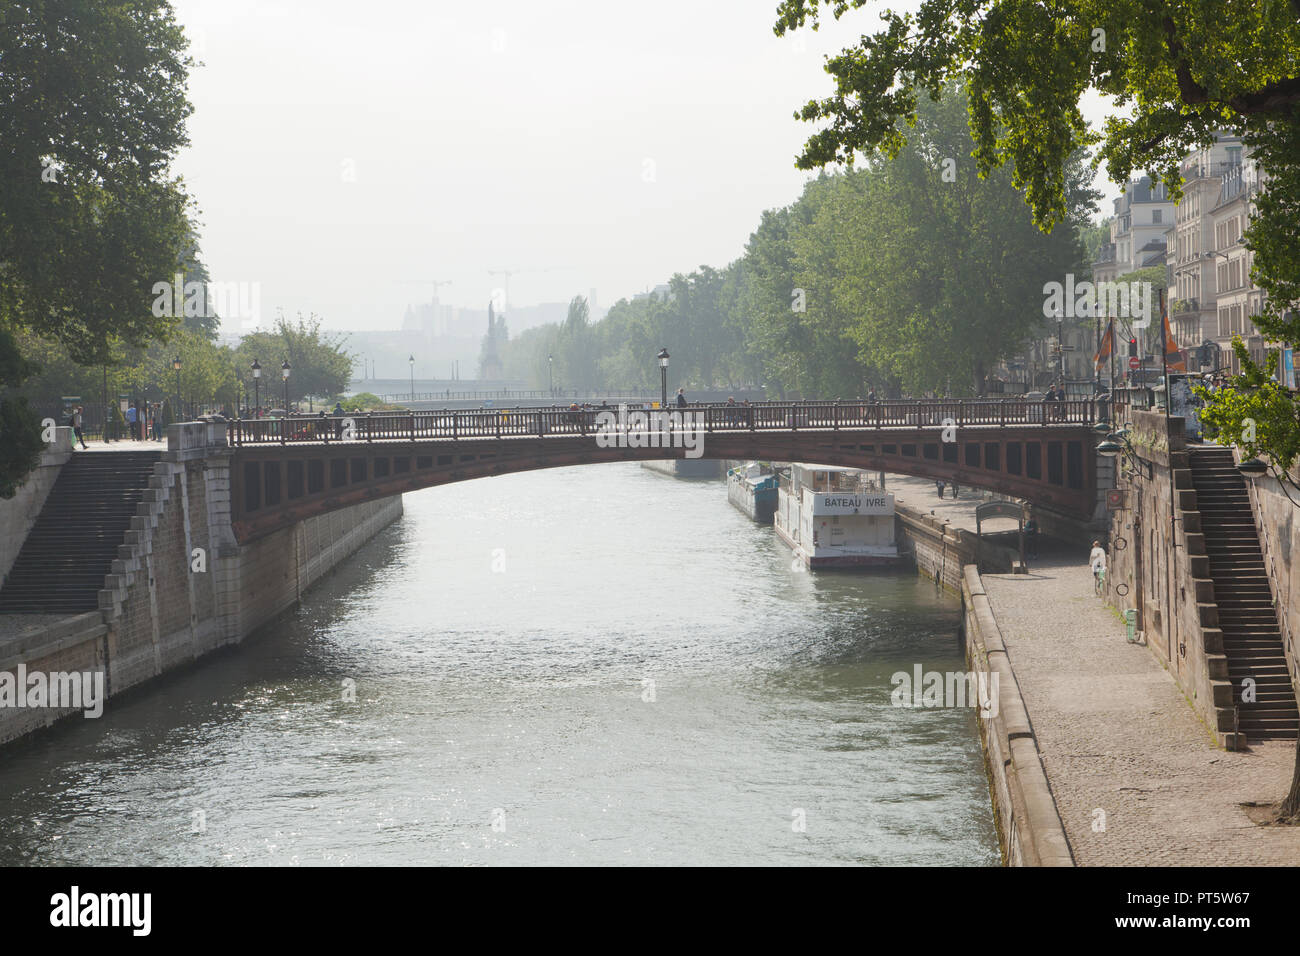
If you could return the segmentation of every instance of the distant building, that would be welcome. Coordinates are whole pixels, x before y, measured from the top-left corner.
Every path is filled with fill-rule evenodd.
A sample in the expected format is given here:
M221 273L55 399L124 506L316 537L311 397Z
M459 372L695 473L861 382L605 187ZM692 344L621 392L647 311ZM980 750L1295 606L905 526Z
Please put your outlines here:
M1174 219L1174 204L1168 197L1167 187L1162 183L1153 186L1149 175L1143 175L1128 183L1123 194L1113 200L1114 214L1111 224L1111 242L1114 246L1114 267L1117 276L1154 264L1163 265L1165 233Z
M652 289L642 293L637 293L632 296L633 301L648 299L653 299L664 302L670 301L672 297L671 286L663 283L657 285Z

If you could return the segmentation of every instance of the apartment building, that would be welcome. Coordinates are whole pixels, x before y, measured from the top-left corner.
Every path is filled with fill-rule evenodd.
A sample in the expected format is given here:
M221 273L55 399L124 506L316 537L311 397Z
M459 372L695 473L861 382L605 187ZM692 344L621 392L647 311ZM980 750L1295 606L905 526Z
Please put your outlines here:
M1167 187L1162 183L1153 185L1150 176L1143 175L1128 183L1123 194L1113 201L1114 213L1111 223L1110 244L1104 243L1099 251L1099 261L1094 263L1094 276L1098 281L1112 280L1120 275L1156 264L1163 265L1166 248L1166 233L1174 219L1175 204L1169 199ZM1110 254L1114 259L1100 261L1101 254ZM1113 246L1113 251L1105 249L1108 245Z
M1215 242L1208 257L1213 263L1217 293L1215 304L1216 320L1213 339L1220 347L1220 365L1229 368L1234 374L1240 371L1240 364L1231 347L1233 336L1241 336L1253 361L1261 363L1265 360L1266 344L1252 320L1261 313L1264 303L1264 293L1251 279L1253 255L1242 242L1242 236L1255 210L1254 201L1264 177L1247 153L1235 167L1227 170L1221 180L1217 202L1207 213Z
M1217 299L1218 288L1215 250L1219 248L1211 211L1219 205L1223 181L1241 170L1242 144L1238 136L1222 135L1210 146L1189 154L1180 166L1184 184L1183 195L1175 210L1175 222L1168 245L1169 289L1171 324L1176 341L1189 353L1205 341L1216 338L1218 326Z

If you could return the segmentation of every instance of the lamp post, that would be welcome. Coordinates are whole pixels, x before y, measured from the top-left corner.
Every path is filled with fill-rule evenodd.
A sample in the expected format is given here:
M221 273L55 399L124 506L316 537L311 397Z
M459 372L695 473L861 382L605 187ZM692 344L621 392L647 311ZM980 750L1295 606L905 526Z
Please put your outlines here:
M1062 387L1065 381L1064 350L1063 333L1063 314L1061 309L1058 305L1055 310L1058 327L1058 332L1057 343L1059 376Z
M259 361L255 358L251 366L255 387L255 396L253 418L260 418L260 378L262 368Z
M551 396L554 396L553 373L553 355L548 354L548 377L549 391Z
M666 348L661 348L657 354L658 359L661 371L661 409L667 409L667 387L666 378L669 361L670 356Z
M1135 474L1141 471L1147 480L1154 480L1154 471L1152 463L1138 456L1129 438L1130 428L1126 425L1121 428L1108 434L1096 447L1097 454L1110 459L1117 459L1122 456L1132 469ZM1099 435L1109 427L1104 423L1099 423L1093 428Z
M284 390L284 395L285 417L289 417L290 411L289 404L288 381L290 376L291 368L290 364L286 358L281 367Z
M176 374L176 392L177 400L175 412L177 417L177 421L182 420L183 416L181 408L181 396L180 373L182 362L180 356L173 357L172 366Z
M410 401L414 403L414 387L413 383L414 357L412 353L408 359L410 371Z

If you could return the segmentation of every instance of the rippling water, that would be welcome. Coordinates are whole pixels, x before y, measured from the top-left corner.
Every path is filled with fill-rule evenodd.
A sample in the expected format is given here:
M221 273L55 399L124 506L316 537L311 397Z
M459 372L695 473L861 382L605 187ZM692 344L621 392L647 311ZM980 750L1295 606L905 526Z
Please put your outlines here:
M0 752L0 863L227 864L997 864L998 852L973 712L966 710L909 710L890 706L890 675L900 669L963 670L955 639L958 603L909 571L886 575L812 574L793 570L789 550L729 506L720 482L682 482L623 464L568 468L468 482L406 496L406 516L310 592L300 608L233 649L111 704L101 720L73 719L51 733Z

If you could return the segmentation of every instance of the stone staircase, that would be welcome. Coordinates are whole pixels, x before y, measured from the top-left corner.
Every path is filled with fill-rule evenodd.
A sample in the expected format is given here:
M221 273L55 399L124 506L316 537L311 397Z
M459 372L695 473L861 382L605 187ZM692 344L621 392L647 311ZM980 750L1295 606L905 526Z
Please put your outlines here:
M1300 730L1300 712L1285 657L1276 611L1244 478L1237 470L1230 448L1206 446L1189 448L1190 466L1213 587L1228 674L1239 716L1238 730L1250 740L1277 738L1294 739ZM1256 701L1242 701L1243 681L1248 677L1255 681Z
M75 614L98 609L100 592L148 486L161 452L79 452L65 463L0 592L0 614Z

